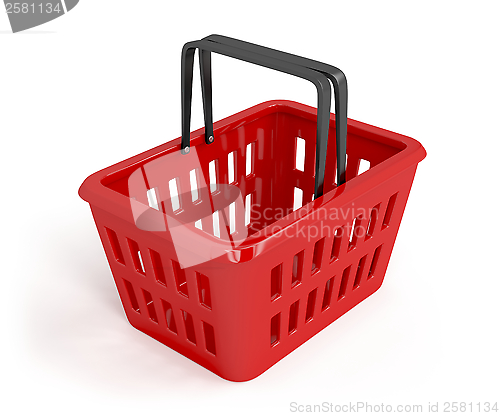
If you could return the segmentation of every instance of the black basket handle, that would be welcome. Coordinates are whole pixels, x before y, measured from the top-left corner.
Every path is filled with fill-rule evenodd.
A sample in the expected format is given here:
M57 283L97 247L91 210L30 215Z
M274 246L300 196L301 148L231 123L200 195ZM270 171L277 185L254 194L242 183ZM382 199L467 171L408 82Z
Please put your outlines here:
M205 40L185 43L182 52L181 71L182 93L182 128L181 151L184 155L190 151L190 127L194 54L196 49L200 48L200 57L203 87L203 98L205 106L205 115L210 114L209 123L205 117L206 142L209 144L213 142L213 124L211 120L211 77L210 52L214 52L297 76L311 81L316 87L318 92L316 168L315 185L315 199L323 194L323 188L330 112L331 90L328 80L322 73L288 62L276 58Z
M265 47L247 42L221 35L213 34L203 39L235 47L256 53L275 58L321 72L330 80L334 88L336 127L337 185L345 184L346 158L347 115L347 105L348 99L346 78L343 72L339 69L331 65L292 54ZM205 91L203 97L204 101L210 101L204 104L205 114L205 125L212 125L211 80L203 84L203 78L211 78L210 57L201 59L200 55L200 66L205 65L208 69L202 71L202 87Z

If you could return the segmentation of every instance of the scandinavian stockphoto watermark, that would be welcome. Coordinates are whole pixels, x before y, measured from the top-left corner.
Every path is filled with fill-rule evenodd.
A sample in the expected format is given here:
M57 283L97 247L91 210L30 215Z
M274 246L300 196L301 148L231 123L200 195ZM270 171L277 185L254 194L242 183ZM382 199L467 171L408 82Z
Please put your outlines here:
M72 9L78 4L79 0L36 0L18 1L4 0L5 7L13 33L26 30L46 23L64 15Z
M363 414L384 413L405 413L409 414L430 413L467 413L471 414L490 413L494 414L499 412L499 407L497 402L430 402L423 404L400 404L372 403L364 401L352 402L341 404L337 404L325 401L321 403L305 403L291 402L288 410L292 413L335 413L339 414L346 413L359 413Z

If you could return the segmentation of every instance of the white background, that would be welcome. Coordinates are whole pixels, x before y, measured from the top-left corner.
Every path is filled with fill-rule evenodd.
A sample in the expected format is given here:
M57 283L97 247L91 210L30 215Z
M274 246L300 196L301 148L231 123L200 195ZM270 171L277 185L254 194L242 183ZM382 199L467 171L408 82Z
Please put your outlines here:
M290 1L168 1L83 0L67 16L26 32L12 35L5 13L0 13L0 105L2 226L1 231L1 413L5 415L57 415L290 414L290 402L301 404L368 402L372 404L419 404L455 402L500 402L499 275L498 165L500 144L498 120L500 11L495 1L404 2ZM255 380L244 383L229 383L132 328L126 320L88 206L76 195L79 186L92 172L180 136L180 50L184 43L213 33L227 35L333 64L345 71L349 84L349 117L413 137L422 143L429 154L419 167L383 288ZM214 56L214 103L216 120L268 99L285 98L315 106L315 89L305 81L243 63ZM193 129L202 126L198 73L196 69Z

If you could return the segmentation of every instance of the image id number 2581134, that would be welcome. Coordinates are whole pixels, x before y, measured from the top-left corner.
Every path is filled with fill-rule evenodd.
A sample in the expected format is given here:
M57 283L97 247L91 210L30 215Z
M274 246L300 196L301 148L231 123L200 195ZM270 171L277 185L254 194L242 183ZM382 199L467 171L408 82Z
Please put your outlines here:
M49 3L41 3L37 4L33 3L6 3L6 10L7 14L30 14L28 13L36 14L50 14L54 13L58 14L62 12L60 3L55 4Z

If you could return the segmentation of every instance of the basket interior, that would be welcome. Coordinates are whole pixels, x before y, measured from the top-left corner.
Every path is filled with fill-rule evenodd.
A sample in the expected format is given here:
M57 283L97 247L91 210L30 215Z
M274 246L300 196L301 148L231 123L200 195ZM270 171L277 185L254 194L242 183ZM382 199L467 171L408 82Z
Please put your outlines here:
M193 223L196 228L217 238L243 239L270 225L312 200L314 195L316 131L316 114L281 105L276 105L271 108L253 113L253 117L221 126L221 122L215 124L215 143L206 145L202 135L192 138L190 155L182 155L177 146L144 161L109 175L102 181L103 185L112 190L187 223ZM349 181L404 149L404 145L400 143L390 143L369 135L356 134L348 127L346 177ZM336 160L335 121L331 121L325 173L324 193L336 189Z

